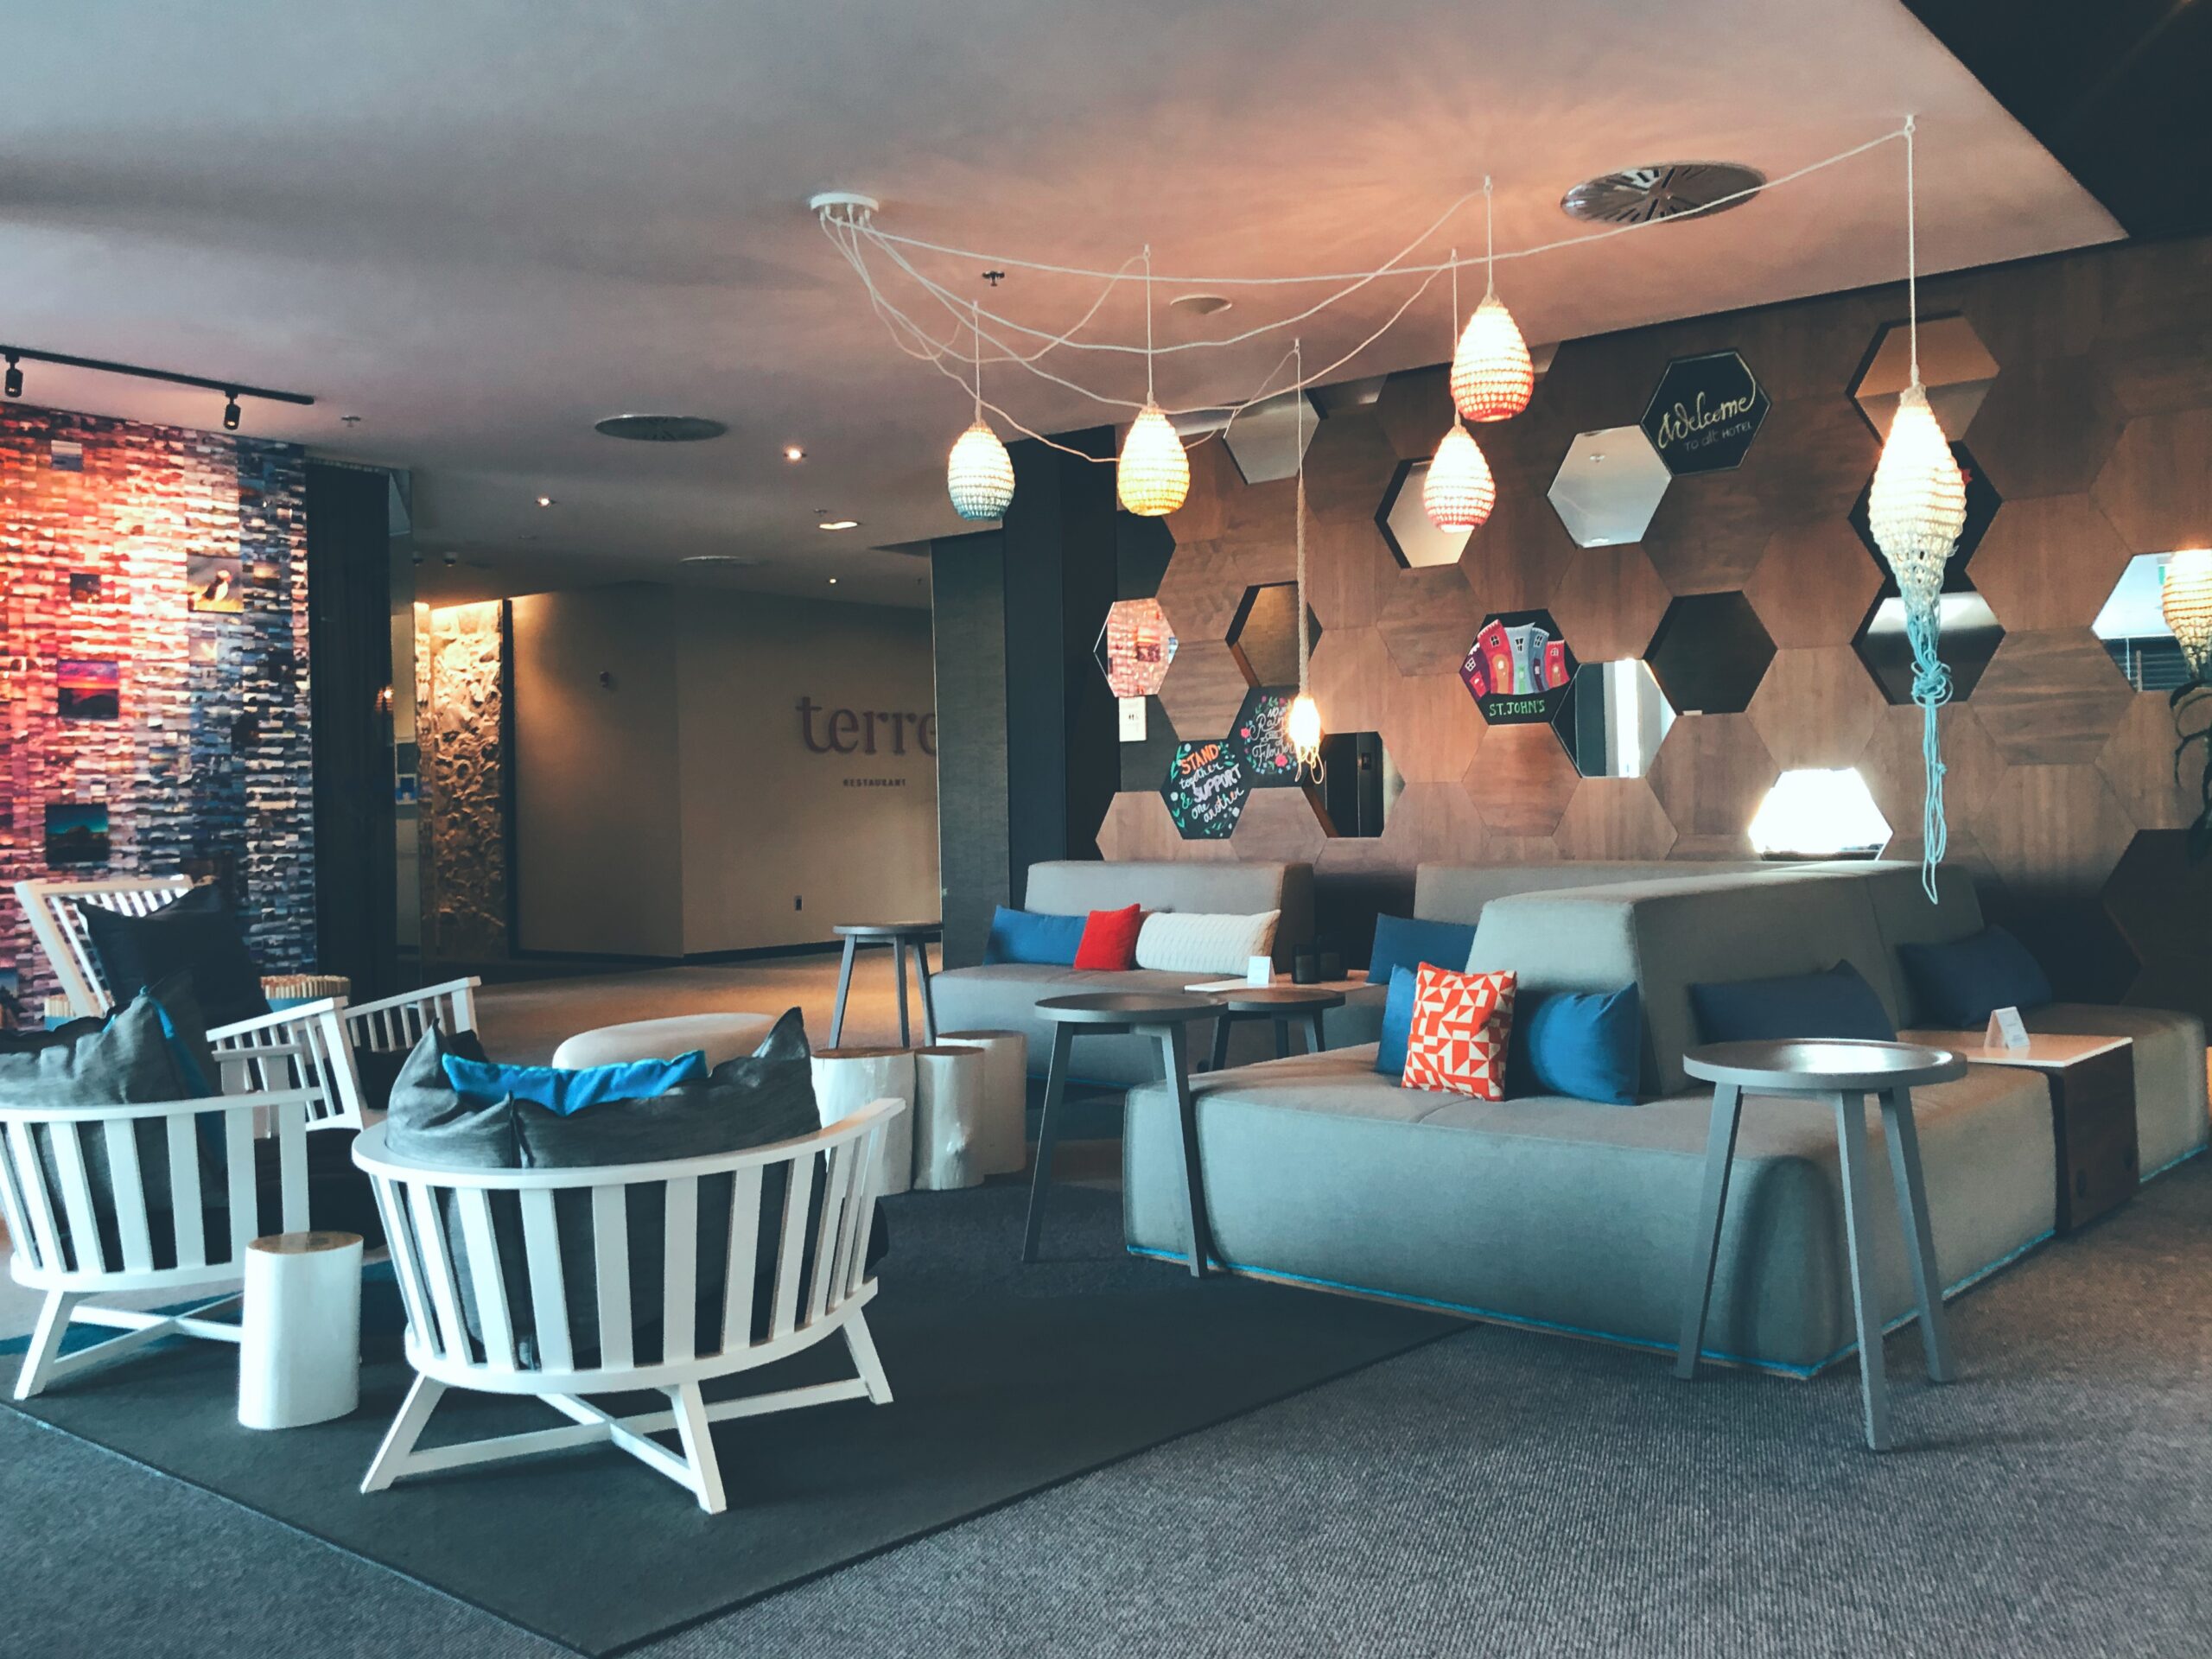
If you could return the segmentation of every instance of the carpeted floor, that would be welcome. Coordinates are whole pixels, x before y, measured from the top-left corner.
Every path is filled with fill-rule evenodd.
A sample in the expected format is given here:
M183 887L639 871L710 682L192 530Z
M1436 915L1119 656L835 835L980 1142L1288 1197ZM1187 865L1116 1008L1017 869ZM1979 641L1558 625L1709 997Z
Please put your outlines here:
M1848 1367L1808 1384L1735 1373L1678 1385L1662 1357L1499 1329L1471 1329L753 1604L642 1649L660 1659L780 1655L1770 1655L2198 1656L2212 1649L2212 1169L2202 1159L2151 1184L2128 1208L2077 1237L2051 1243L1953 1305L1963 1380L1946 1390L1923 1385L1910 1330L1890 1344L1900 1451L1876 1458L1856 1442L1855 1375ZM550 1653L485 1618L238 1509L0 1413L0 1550L10 1652L121 1654Z

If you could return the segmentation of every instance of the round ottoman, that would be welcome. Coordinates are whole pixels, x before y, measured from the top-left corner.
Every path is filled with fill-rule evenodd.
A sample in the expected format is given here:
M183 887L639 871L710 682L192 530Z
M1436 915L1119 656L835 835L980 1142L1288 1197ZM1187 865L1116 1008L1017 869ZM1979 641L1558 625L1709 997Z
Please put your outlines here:
M677 1016L630 1022L592 1029L569 1038L554 1052L552 1065L562 1069L579 1069L641 1060L675 1058L695 1049L703 1050L710 1069L729 1059L753 1054L773 1028L777 1016L742 1013L718 1013Z

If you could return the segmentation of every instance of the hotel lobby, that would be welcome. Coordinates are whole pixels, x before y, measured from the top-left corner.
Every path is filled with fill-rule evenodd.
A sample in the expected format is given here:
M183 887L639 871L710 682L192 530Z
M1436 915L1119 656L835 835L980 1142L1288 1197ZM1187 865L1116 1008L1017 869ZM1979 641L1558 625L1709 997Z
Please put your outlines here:
M16 20L0 248L0 1651L29 1656L1734 1655L2189 1656L2212 1650L2212 8L1920 0L1202 6L646 7L97 4Z

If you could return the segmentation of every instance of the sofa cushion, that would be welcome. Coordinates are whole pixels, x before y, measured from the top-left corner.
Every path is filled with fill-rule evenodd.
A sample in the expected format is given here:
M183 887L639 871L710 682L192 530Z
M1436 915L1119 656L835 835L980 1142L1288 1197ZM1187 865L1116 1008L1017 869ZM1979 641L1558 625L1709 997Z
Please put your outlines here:
M2041 966L2012 932L1995 925L1954 941L1941 943L1900 942L1897 950L1916 1008L1930 1024L1955 1030L1984 1027L1996 1008L2011 1006L2024 1012L2042 1007L2054 1001L2052 988Z
M1464 971L1475 932L1472 923L1427 921L1381 914L1376 919L1375 936L1368 965L1368 976L1373 982L1388 985L1392 970L1398 967L1416 968L1424 963L1456 971Z
M1248 915L1202 912L1158 912L1146 916L1136 942L1136 966L1149 970L1242 976L1253 957L1271 956L1280 912L1272 910Z
M142 989L180 972L190 972L202 1012L211 1027L219 1027L271 1012L238 921L215 887L201 885L144 916L129 916L98 905L79 902L76 906L112 1001L121 1006Z
M466 1097L487 1105L508 1097L537 1104L563 1117L604 1103L652 1100L666 1095L679 1084L703 1083L707 1074L704 1052L696 1049L675 1058L632 1060L580 1068L503 1065L450 1055L442 1058L442 1067L454 1089Z
M1509 971L1468 976L1425 964L1417 970L1413 1014L1408 1033L1403 1085L1494 1099L1503 1097L1505 1062L1510 1028L1515 976Z
M1402 965L1392 969L1382 1012L1381 1031L1376 1042L1376 1071L1394 1080L1402 1080L1418 985L1418 968Z
M1281 912L1273 950L1277 965L1287 967L1294 952L1311 947L1313 929L1313 873L1310 864L1238 860L1216 861L1064 860L1039 861L1028 868L1024 902L1031 910L1075 914L1138 904L1146 910L1248 914L1274 908Z
M1066 966L1074 963L1086 924L1085 915L1060 915L1013 909L1001 906L996 907L985 947L984 959L987 963L1026 963Z
M1554 1095L1618 1104L1636 1102L1642 1039L1641 1002L1633 984L1611 993L1554 993L1523 999L1516 1012L1506 1071L1508 1097Z
M1825 972L1692 985L1688 988L1701 1040L1707 1043L1823 1039L1892 1041L1897 1029L1862 976L1847 962L1839 962Z
M1080 969L1124 972L1136 966L1135 954L1138 938L1145 919L1141 906L1133 905L1119 909L1090 912L1072 963Z

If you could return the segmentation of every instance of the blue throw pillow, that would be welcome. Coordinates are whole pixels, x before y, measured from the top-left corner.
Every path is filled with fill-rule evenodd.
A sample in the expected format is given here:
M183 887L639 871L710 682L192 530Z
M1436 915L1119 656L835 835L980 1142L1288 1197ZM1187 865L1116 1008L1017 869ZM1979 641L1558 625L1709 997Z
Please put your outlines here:
M672 1059L637 1061L575 1070L536 1066L504 1065L449 1053L442 1057L442 1065L453 1089L467 1101L494 1105L508 1098L531 1101L564 1117L606 1101L656 1099L680 1084L703 1083L708 1076L703 1051L696 1050Z
M1395 967L1416 968L1424 963L1455 972L1465 972L1474 934L1472 925L1421 920L1384 915L1376 918L1375 938L1368 968L1369 983L1388 984Z
M1983 1028L1995 1008L2012 1006L2025 1011L2048 1006L2054 999L2054 991L2044 970L2017 938L2001 927L1991 926L1978 934L1947 944L1899 945L1899 958L1923 1017L1935 1026L1960 1029Z
M1516 1007L1506 1074L1508 1098L1552 1094L1605 1103L1633 1104L1637 1100L1643 1024L1639 991L1633 984L1610 993L1557 993L1522 998Z
M1391 970L1375 1065L1377 1073L1401 1079L1404 1071L1417 988L1418 968L1400 966Z
M1703 1043L1824 1039L1894 1041L1895 1029L1876 992L1847 960L1825 972L1736 982L1689 985L1689 998Z
M1023 911L1001 906L996 907L984 950L985 964L1027 963L1073 967L1088 915L1068 916Z

